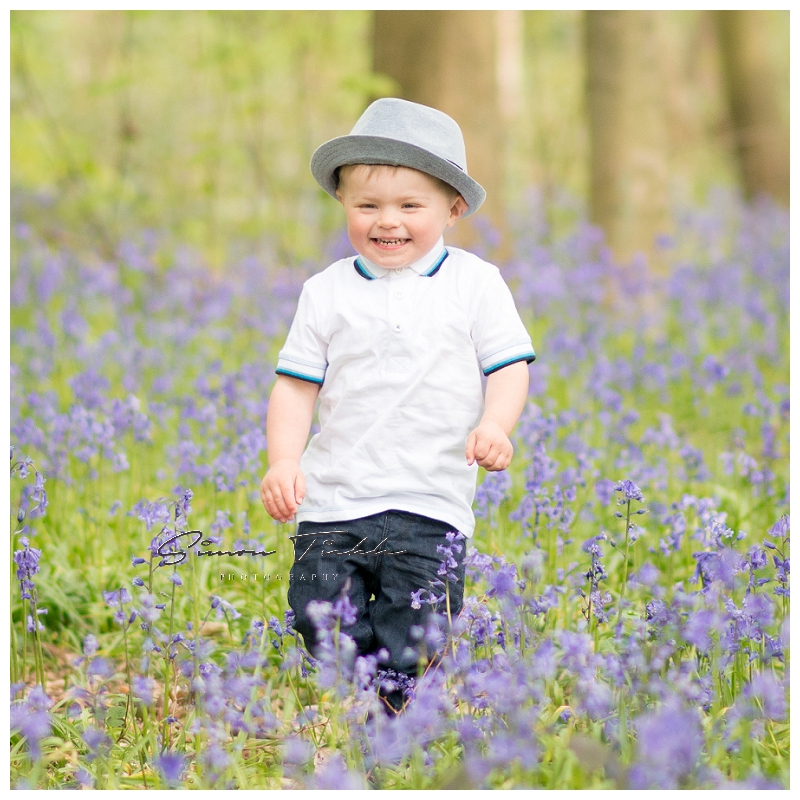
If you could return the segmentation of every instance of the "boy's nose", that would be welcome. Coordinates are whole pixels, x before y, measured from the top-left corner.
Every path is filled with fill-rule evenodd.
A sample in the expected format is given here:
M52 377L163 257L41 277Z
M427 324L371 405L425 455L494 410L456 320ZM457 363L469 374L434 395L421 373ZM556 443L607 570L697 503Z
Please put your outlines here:
M387 228L393 228L399 226L399 219L396 210L391 208L383 208L380 213L378 223L380 227Z

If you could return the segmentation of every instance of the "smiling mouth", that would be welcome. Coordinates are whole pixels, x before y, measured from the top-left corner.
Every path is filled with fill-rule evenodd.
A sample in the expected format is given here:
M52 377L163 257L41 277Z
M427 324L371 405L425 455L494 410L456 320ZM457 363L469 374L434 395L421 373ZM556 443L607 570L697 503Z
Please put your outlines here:
M381 246L396 246L404 244L411 240L407 239L396 239L374 238L373 241Z

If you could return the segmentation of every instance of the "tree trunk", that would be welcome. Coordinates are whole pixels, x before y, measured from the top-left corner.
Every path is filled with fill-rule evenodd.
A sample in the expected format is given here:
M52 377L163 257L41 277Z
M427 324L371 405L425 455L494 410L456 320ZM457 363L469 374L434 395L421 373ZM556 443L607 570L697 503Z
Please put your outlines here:
M742 186L747 197L765 194L788 206L789 201L789 125L781 111L778 93L779 81L771 57L772 46L769 15L777 12L754 10L719 10L716 14L721 56L735 144L741 175Z
M604 230L610 247L619 260L628 261L635 252L643 252L655 259L657 251L653 241L658 234L668 232L670 227L668 149L665 109L662 96L656 32L657 11L586 11L587 104L590 141L590 208L592 221Z
M469 174L486 189L487 198L476 219L490 220L492 226L502 232L504 223L504 146L498 87L498 34L497 11L399 11L374 11L373 69L396 80L401 98L440 109L455 119L461 127L465 138ZM454 233L458 243L469 244L487 238L469 222L475 217L470 217L467 221L458 223Z

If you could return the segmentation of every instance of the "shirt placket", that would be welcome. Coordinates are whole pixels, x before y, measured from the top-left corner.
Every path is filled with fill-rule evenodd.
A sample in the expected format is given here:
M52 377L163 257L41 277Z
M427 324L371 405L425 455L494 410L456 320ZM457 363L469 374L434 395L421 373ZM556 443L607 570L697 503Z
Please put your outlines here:
M390 331L390 350L389 355L392 362L391 367L392 371L405 371L408 354L409 316L410 282L420 277L415 274L408 274L407 269L400 272L387 275L388 284L388 320Z

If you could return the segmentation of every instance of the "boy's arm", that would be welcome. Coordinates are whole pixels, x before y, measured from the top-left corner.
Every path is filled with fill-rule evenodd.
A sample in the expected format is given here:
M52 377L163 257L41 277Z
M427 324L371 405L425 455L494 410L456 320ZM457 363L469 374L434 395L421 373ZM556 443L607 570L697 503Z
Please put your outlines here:
M484 413L479 424L468 436L466 447L466 456L468 464L477 463L488 471L501 471L509 466L513 453L513 446L508 438L515 425L527 400L529 378L527 362L519 362L509 365L488 376L486 388Z
M268 513L275 519L284 523L292 520L299 504L303 501L305 493L305 478L298 465L307 441L313 416L314 407L320 385L279 374L270 396L266 424L269 468L261 484L261 499Z

